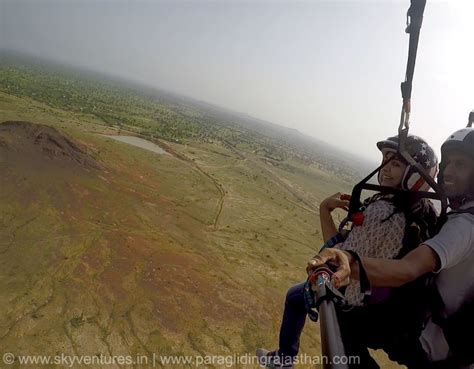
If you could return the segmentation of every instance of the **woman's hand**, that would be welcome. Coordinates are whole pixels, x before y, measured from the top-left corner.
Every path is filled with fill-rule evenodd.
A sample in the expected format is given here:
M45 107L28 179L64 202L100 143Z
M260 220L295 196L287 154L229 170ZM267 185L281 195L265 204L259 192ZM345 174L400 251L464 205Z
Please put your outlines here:
M349 202L351 196L347 194L343 194L339 192L327 198L321 202L320 207L327 211L332 212L334 209L339 208L346 210L348 210Z
M336 272L332 275L331 280L332 284L337 288L339 288L348 285L350 280L351 268L350 270L351 255L347 254L343 251L339 249L331 248L326 248L317 255L312 259L308 261L306 270L309 276L314 270L320 267L324 266L326 264L330 264L336 266Z

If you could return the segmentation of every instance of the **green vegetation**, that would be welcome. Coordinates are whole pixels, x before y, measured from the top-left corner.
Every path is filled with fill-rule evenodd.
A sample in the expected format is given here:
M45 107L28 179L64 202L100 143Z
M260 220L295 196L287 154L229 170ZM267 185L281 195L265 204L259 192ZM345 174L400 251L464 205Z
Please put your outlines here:
M0 61L0 91L20 97L27 97L44 104L51 108L65 110L82 116L107 126L132 129L136 132L151 138L157 138L180 143L200 142L217 143L253 153L275 165L284 166L287 159L294 159L305 165L312 165L334 173L340 178L350 183L361 176L365 168L354 168L354 163L343 160L329 151L334 150L309 139L293 130L277 126L218 108L141 86L136 86L129 83L111 80L98 79L96 75L43 64L33 64L20 58L6 55Z

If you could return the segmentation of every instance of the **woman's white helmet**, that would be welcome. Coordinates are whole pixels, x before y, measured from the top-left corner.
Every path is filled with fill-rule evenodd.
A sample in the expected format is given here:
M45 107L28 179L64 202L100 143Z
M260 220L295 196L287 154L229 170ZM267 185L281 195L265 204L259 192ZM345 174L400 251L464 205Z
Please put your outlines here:
M438 159L434 151L428 143L423 139L414 135L409 135L406 139L405 146L406 150L413 159L422 166L425 173L431 178L435 179L438 172ZM402 189L413 191L428 191L431 187L426 181L411 164L407 163L407 167L403 176L401 184ZM387 139L377 143L377 147L384 153L387 151L398 153L399 141L398 135Z

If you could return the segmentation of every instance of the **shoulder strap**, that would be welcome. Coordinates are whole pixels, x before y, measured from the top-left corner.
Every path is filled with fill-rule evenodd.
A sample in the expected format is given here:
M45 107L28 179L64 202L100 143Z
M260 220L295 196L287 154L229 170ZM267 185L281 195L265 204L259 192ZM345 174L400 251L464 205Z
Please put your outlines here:
M355 260L358 264L359 268L359 277L360 289L361 293L364 295L363 302L367 304L369 300L372 293L371 285L364 267L363 265L360 257L355 251L351 250L344 250L349 253L350 253Z
M439 231L447 220L448 216L458 214L469 214L474 215L474 207L470 207L472 208L454 210L447 213L445 218L440 220L438 227L438 229Z
M449 217L449 215L460 214L469 214L474 215L474 207L471 207L466 209L462 209L454 210L452 211L447 214Z

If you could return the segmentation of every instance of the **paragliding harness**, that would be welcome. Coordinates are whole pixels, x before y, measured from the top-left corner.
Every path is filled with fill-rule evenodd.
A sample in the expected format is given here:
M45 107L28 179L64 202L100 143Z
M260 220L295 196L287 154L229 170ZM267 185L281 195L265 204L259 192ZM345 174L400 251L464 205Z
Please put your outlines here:
M419 37L426 0L411 0L411 5L407 14L407 26L405 31L410 35L408 58L405 79L401 84L402 97L403 101L398 132L399 141L398 154L404 161L413 167L435 192L426 192L418 191L410 193L411 198L420 200L424 198L440 200L441 204L440 220L446 219L447 199L443 191L430 176L425 173L421 165L415 161L408 152L406 146L410 121L412 83ZM309 317L314 321L318 320L318 311L321 318L321 337L323 354L327 356L332 352L336 351L343 355L344 349L335 307L342 308L347 305L341 293L333 288L330 279L332 272L329 268L319 268L310 275L305 285L304 294L305 303ZM363 190L370 190L385 194L403 195L410 191L384 186L369 184L369 180L391 161L389 160L377 168L353 188L350 200L347 219L342 223L336 236L326 241L322 248L331 247L344 241L348 233L344 228L349 222L353 225L361 225L364 220L363 210L365 205L361 203L361 195ZM371 287L365 271L358 255L353 251L352 254L359 265L361 287L361 291L365 296L364 300L369 299L371 292ZM333 364L324 368L336 368Z
M430 286L430 295L431 315L433 322L442 328L452 354L451 360L448 364L452 362L453 366L463 364L469 364L474 362L474 351L469 343L464 338L468 333L472 333L474 329L474 299L465 302L457 312L448 317L443 314L445 308L445 304L434 282ZM474 216L474 207L463 209L458 209L448 212L447 216L462 214L470 214ZM467 127L471 128L474 121L474 110L469 115Z
M433 322L442 328L444 336L449 346L450 352L450 356L445 360L436 363L434 367L445 368L459 367L474 363L474 350L472 350L472 344L464 338L474 331L474 297L471 297L461 305L461 308L450 316L446 316L443 312L445 311L445 304L433 278L430 288L430 315ZM463 209L457 209L448 213L447 216L462 214L470 214L474 216L474 207ZM467 128L471 128L474 121L474 110L469 113Z
M449 346L450 352L450 357L442 362L445 364L451 363L451 367L455 367L467 365L474 363L474 352L472 349L472 343L469 338L474 328L474 299L471 298L471 300L464 303L461 308L449 317L445 318L438 317L434 322L442 328L446 340Z
M472 350L472 342L465 339L474 329L474 298L472 297L462 305L460 309L453 314L449 316L444 315L445 305L442 297L435 283L430 284L430 295L431 317L433 322L442 328L445 337L450 349L451 357L447 360L443 362L447 365L452 363L451 367L455 367L455 365L465 365L474 363L474 350ZM460 209L449 212L448 216L459 214L470 214L474 216L474 206L466 209Z
M426 0L411 0L411 4L407 14L407 27L405 31L410 34L407 66L405 80L401 84L401 89L403 102L398 130L399 143L398 154L406 163L412 166L415 170L430 186L436 192L412 191L392 187L370 184L369 182L390 160L383 163L357 184L353 188L349 204L348 215L339 226L339 232L333 237L325 242L321 249L333 247L339 243L344 242L353 226L361 226L364 221L364 211L373 200L372 197L361 203L362 190L376 191L383 194L392 194L396 196L408 197L413 201L424 199L433 199L441 201L441 210L438 220L437 231L445 221L448 204L448 200L442 188L424 171L422 167L407 151L406 144L410 123L411 98L412 86L418 43ZM399 257L404 256L412 248L419 244L410 245L406 242ZM368 281L366 286L361 286L361 291L365 296L370 296L370 285ZM361 273L365 273L363 266L356 257ZM407 218L408 227L413 220ZM348 200L342 196L340 200ZM351 225L348 230L347 225Z
M435 193L430 192L418 191L411 193L412 198L424 198L441 200L441 219L445 219L447 207L447 199L441 187L428 175L424 171L421 165L415 161L408 152L406 146L410 122L411 100L412 84L419 36L426 0L411 0L411 5L407 14L407 25L406 32L410 34L408 58L406 72L405 81L401 83L401 89L403 101L399 126L398 131L399 140L398 155L406 162L411 165L422 178L428 183ZM386 165L389 161L383 163L359 183L354 187L350 201L347 221L359 223L363 220L363 215L360 211L361 203L360 201L362 190L370 190L385 193L400 194L407 193L407 190L400 189L384 186L369 184L368 181Z
M401 89L403 102L398 133L399 140L398 155L408 164L412 166L415 170L430 186L435 192L418 191L414 192L402 189L372 184L368 183L380 170L390 162L390 160L384 162L354 187L350 199L348 214L339 227L339 233L331 239L326 241L322 248L331 247L344 241L348 234L344 227L350 223L353 225L362 225L364 220L364 216L363 212L368 204L367 202L361 203L362 190L376 191L384 194L405 195L409 194L411 200L432 199L441 201L441 211L439 216L440 224L445 223L448 204L447 198L443 190L429 175L425 173L421 165L407 152L406 143L409 130L410 120L412 83L413 79L419 36L426 0L411 0L411 5L407 13L407 26L405 31L410 34L408 58L406 72L405 81L401 83ZM474 120L474 111L470 117Z
M423 169L420 163L416 162L407 150L406 143L408 135L410 122L411 100L412 84L419 36L426 0L411 0L411 5L407 14L407 23L406 32L410 34L408 58L405 79L401 84L401 91L403 101L398 132L399 141L398 154L407 164L411 165L414 169L430 186L435 192L417 191L412 191L380 185L370 184L369 181L385 166L391 161L389 160L383 163L356 185L354 186L350 200L347 218L339 225L339 233L334 237L326 242L323 247L332 247L338 243L344 241L348 233L344 228L349 224L358 226L363 224L364 220L364 216L363 212L367 206L367 203L362 203L360 199L363 190L376 191L383 194L393 194L396 196L409 196L410 200L433 199L441 201L441 211L439 217L439 224L443 224L446 219L446 215L448 204L447 198L443 190ZM369 291L364 291L361 285L361 292L366 295L370 295ZM359 262L359 270L363 271L363 265ZM404 254L411 250L405 247ZM370 285L365 286L370 290ZM407 219L407 225L411 224Z

